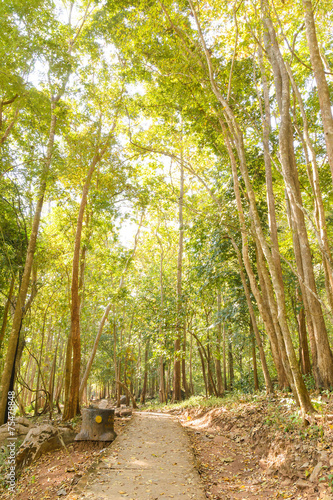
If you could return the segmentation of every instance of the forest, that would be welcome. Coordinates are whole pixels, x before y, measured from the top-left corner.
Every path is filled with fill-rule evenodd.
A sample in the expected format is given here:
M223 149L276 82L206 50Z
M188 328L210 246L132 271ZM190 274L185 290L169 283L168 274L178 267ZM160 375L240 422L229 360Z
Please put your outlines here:
M116 0L7 0L0 5L1 40L0 101L0 292L1 329L0 338L0 426L7 421L9 391L15 391L21 415L62 414L63 422L72 419L91 398L116 397L119 407L121 394L138 401L176 402L194 395L221 398L225 395L289 390L304 420L315 411L310 395L313 390L329 393L333 386L333 252L333 121L332 112L333 72L332 3L327 0L237 0Z

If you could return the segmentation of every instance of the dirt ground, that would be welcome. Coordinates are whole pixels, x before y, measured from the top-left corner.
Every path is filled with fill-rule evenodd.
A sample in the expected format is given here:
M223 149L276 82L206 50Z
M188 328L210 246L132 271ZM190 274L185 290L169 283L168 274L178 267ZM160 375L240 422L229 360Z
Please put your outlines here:
M151 500L182 497L200 500L205 497L214 500L252 500L256 499L333 500L333 395L317 398L318 415L309 419L308 426L304 426L297 413L297 409L287 395L279 395L269 399L262 395L236 400L231 404L222 399L216 408L172 408L167 406L154 415L137 412L132 419L115 419L116 441L108 448L103 450L100 443L74 443L68 447L68 453L63 449L47 453L25 470L17 481L18 491L15 497L19 500L74 499L119 499ZM1 499L9 498L9 494L2 490L0 494Z
M17 490L15 496L15 500L52 500L64 498L67 494L92 465L100 457L103 452L104 443L88 442L75 442L67 447L67 451L63 448L49 452L43 455L31 465L23 470L16 482ZM115 418L115 432L120 435L130 419L119 419ZM0 490L0 500L13 498L6 490Z
M306 427L292 423L293 412L283 406L283 401L274 400L269 403L262 401L257 404L249 403L239 403L235 409L219 408L208 410L194 409L175 412L183 426L187 429L197 461L197 467L205 485L206 497L215 500L229 500L280 499L287 498L301 500L333 500L333 429L332 420L324 417Z

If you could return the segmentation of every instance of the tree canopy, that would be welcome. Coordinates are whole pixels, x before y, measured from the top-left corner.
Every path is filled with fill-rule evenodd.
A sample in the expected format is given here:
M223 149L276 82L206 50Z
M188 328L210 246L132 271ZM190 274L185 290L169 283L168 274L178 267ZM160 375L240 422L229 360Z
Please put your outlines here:
M21 412L61 411L65 420L73 417L90 397L120 396L157 397L163 402L198 393L220 397L227 391L290 389L303 414L314 412L309 395L310 388L324 390L333 388L332 324L333 312L332 203L333 199L332 2L251 0L173 1L122 0L54 2L47 0L9 0L0 5L1 70L0 75L0 309L2 317L0 341L0 424L6 421L7 391L16 389Z

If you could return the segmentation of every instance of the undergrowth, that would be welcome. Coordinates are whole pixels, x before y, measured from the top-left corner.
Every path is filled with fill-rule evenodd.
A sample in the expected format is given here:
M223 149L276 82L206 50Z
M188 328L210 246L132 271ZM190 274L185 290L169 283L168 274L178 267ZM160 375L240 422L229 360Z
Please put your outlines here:
M148 411L167 410L165 411L198 408L208 409L218 407L227 407L230 409L236 407L240 404L252 401L254 403L258 402L265 396L265 392L254 395L252 394L245 394L239 390L232 393L227 393L222 397L211 396L207 397L202 395L192 396L188 399L179 402L161 403L155 400L147 401L145 408Z
M302 439L323 439L323 429L322 425L313 423L305 428L300 411L296 405L294 400L290 394L278 391L273 395L267 396L264 391L254 394L245 394L239 390L232 393L226 393L224 397L218 398L217 397L193 396L186 400L167 404L156 401L148 401L143 409L146 411L171 411L197 409L209 410L215 408L222 408L232 413L236 413L240 412L248 405L259 407L263 410L263 425L270 427L273 431L277 430L292 437L296 436ZM324 415L326 410L327 404L322 400L320 395L312 396L312 403L318 413ZM331 393L325 395L329 397Z

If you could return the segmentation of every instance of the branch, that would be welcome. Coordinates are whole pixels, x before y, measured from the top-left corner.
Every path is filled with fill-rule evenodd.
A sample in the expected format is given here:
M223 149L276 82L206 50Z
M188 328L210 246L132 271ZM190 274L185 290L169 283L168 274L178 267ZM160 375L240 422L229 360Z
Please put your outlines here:
M21 108L17 108L15 112L14 116L12 120L5 131L3 135L0 139L0 145L2 145L6 140L10 132L14 125L17 120L20 109Z
M116 380L117 383L122 387L123 387L129 396L132 402L133 409L137 409L136 399L135 398L127 387L124 383L120 382L120 380Z

